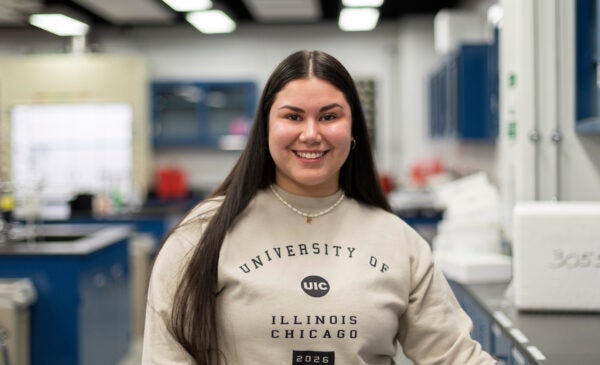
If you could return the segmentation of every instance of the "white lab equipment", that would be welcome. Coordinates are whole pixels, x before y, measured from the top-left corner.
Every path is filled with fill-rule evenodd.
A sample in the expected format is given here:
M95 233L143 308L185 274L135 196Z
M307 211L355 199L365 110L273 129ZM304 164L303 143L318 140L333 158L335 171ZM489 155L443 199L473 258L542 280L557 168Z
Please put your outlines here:
M24 278L18 279L0 279L0 365L28 365L30 361L30 324L29 307L33 304L36 299L37 294L34 286L30 279Z
M523 202L516 205L513 218L514 235L513 239L514 291L515 306L521 310L558 311L600 311L600 291L597 286L600 281L600 202Z
M502 253L499 212L500 208L499 192L488 180L487 176L482 171L436 187L434 191L438 199L445 207L444 218L437 226L437 235L433 241L433 250L436 264L448 278L465 284L476 283L508 282L511 277L511 259Z

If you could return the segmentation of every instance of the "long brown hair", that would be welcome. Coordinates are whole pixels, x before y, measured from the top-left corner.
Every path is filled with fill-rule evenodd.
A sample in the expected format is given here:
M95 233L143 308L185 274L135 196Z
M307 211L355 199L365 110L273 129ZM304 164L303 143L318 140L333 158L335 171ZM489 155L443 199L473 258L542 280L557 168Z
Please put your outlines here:
M285 58L273 71L263 90L246 146L232 170L223 182L209 197L224 196L224 201L209 223L186 268L177 290L172 312L172 329L178 341L199 365L217 365L221 363L221 355L219 349L216 302L219 254L225 235L234 225L238 216L248 205L257 192L275 182L275 164L268 151L268 118L271 107L279 91L289 82L300 78L315 77L327 81L343 92L351 108L352 120L352 135L357 143L340 170L340 186L347 196L365 204L392 211L379 185L364 116L355 85L348 71L337 59L326 53L318 51L298 51Z

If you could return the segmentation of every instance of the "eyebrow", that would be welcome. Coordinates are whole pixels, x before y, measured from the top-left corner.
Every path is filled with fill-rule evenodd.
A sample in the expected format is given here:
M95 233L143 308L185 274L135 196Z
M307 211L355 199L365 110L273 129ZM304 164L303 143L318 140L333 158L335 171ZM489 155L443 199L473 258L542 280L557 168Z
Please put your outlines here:
M321 112L332 109L336 107L339 107L343 109L342 105L341 105L337 103L333 103L322 107L318 111ZM279 110L284 109L289 109L296 112L304 112L304 110L300 108L294 106L288 105L284 105L279 108Z

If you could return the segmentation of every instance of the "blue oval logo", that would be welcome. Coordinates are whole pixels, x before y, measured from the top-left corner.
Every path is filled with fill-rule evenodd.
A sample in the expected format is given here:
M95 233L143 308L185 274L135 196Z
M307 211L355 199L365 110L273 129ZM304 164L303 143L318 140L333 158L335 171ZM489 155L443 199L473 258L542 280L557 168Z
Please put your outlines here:
M330 288L329 283L323 278L319 276L308 276L302 280L301 285L303 291L310 296L315 297L323 297L329 292Z

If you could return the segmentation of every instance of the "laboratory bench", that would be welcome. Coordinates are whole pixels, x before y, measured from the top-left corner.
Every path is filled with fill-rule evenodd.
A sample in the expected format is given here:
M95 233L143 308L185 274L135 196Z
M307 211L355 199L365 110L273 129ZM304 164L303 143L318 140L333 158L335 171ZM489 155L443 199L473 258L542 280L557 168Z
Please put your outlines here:
M564 365L568 364L587 365L600 365L600 313L531 312L518 311L505 295L509 284L463 284L450 280L449 283L462 307L473 320L473 338L480 342L485 350L507 365Z
M30 308L30 364L35 365L50 364L73 365L97 365L116 364L128 351L130 340L130 275L128 245L135 228L129 225L106 225L90 224L84 225L37 225L34 239L25 237L4 243L0 248L0 278L29 278L34 284L38 296Z
M71 215L51 214L36 221L34 227L34 242L23 233L28 231L27 221L18 221L14 224L23 235L10 242L0 245L0 278L29 278L33 283L37 292L37 300L30 306L30 365L47 364L76 365L100 365L117 364L126 354L131 343L142 336L147 283L151 264L166 234L199 200L191 198L174 200L148 199L141 208L134 211L119 211L109 215L97 216L88 211L71 211Z
M104 224L129 224L134 226L137 234L148 234L154 242L154 251L158 250L165 236L186 213L196 204L202 200L203 195L195 195L185 199L170 199L166 200L156 199L148 199L140 208L133 211L127 211L117 212L105 215L94 215L88 211L73 211L69 217L59 218L49 218L43 219L43 223L50 224L61 224L65 223L78 224L87 224L91 223Z

